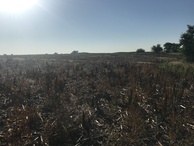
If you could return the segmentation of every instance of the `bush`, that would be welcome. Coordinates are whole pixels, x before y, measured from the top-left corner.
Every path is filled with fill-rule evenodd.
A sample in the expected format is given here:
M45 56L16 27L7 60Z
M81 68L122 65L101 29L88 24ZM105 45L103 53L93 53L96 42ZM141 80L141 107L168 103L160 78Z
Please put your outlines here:
M144 49L140 48L136 50L136 53L144 53L146 51Z
M163 51L163 49L160 44L156 44L158 45L154 46L151 48L152 52L157 53L159 53Z

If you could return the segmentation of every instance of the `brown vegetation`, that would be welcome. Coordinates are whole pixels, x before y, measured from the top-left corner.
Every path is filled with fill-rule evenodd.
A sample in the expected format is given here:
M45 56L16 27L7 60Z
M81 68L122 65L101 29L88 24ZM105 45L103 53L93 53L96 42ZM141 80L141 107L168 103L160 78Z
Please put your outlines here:
M0 68L0 145L5 146L9 145L16 146L20 145L27 146L55 146L74 145L78 146L87 145L121 145L150 146L154 145L173 146L179 145L186 146L194 144L194 93L193 91L194 75L193 71L189 68L182 69L163 66L159 63L166 61L157 57L151 56L144 54L138 55L92 55L87 55L65 56L56 55L50 58L46 58L39 57L28 59L21 59L7 58L1 59Z

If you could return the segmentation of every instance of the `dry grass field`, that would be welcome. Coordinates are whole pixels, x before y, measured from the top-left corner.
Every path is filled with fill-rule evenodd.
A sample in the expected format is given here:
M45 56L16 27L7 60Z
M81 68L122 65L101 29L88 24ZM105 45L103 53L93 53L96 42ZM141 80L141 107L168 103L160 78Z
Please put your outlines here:
M194 69L190 66L186 66L171 62L179 62L180 58L176 55L167 55L163 54L157 55L146 53L142 54L130 53L116 53L114 54L85 54L65 55L59 54L57 55L1 56L0 59L0 146L98 146L108 146L112 145L125 146L189 146L194 145Z

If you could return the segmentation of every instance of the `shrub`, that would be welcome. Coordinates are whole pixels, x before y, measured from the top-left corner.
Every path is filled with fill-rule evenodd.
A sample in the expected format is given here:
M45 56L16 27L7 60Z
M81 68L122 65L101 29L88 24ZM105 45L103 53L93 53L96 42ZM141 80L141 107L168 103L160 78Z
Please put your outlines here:
M136 50L136 53L144 53L146 51L144 49L140 48Z
M152 52L157 53L159 53L163 51L163 49L160 44L156 44L158 45L154 46L151 48Z

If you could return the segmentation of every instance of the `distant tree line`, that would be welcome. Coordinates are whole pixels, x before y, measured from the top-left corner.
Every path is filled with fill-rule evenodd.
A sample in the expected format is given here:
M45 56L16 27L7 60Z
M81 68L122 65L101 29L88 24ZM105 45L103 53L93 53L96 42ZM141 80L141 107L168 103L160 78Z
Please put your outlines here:
M180 51L180 44L172 43L168 42L164 44L162 48L160 44L156 44L158 45L152 47L151 50L152 52L157 53L163 52L168 53L176 53Z
M193 26L189 25L187 25L187 31L181 35L180 39L178 44L174 43L168 42L163 45L163 47L162 48L160 44L155 45L151 47L151 51L155 53L159 53L163 52L168 53L178 53L176 52L182 53L185 57L187 61L194 61L194 24Z

